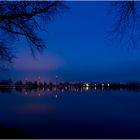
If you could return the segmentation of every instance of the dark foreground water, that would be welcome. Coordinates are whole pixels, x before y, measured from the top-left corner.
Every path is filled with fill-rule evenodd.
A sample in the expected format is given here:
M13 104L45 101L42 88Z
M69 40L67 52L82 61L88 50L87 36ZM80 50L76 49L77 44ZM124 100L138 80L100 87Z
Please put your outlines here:
M21 130L33 138L140 138L140 92L128 91L125 90L121 91L119 90L115 91L99 90L77 91L79 92L73 91L58 92L42 91L35 92L33 91L28 93L24 91L20 92L13 90L10 94L8 91L0 93L0 125L7 127L15 127ZM17 137L22 138L20 135ZM9 133L8 129L7 134Z

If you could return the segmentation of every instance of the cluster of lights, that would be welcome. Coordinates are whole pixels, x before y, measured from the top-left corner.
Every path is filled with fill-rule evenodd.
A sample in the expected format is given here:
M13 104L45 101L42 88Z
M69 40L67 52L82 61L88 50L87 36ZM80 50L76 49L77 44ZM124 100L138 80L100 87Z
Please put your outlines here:
M90 85L92 87L93 85L95 90L96 90L98 86L99 85L95 83L92 85L88 84L90 83L86 83L83 85L87 91L88 89L89 91ZM108 87L111 85L108 83L101 83L102 90L103 89L107 86ZM58 79L58 75L55 76L56 80ZM39 75L38 78L39 82L41 78ZM50 91L49 87L47 90L48 91ZM64 92L64 89L62 89L62 92ZM27 95L27 92L25 92L25 95ZM38 96L41 96L41 94L38 94ZM57 86L55 90L56 92L57 88ZM58 97L56 94L56 99ZM26 77L25 80L28 80ZM67 90L67 87L64 88ZM74 83L76 82L72 83L72 84L76 84ZM55 84L54 82L53 84ZM56 82L57 84L57 81ZM81 82L82 84L82 81ZM78 83L78 82L77 81L77 83ZM77 90L78 92L78 89Z
M102 83L103 84L101 84L103 88L104 86L106 85ZM107 84L108 88L110 85L108 82Z
M89 89L89 84L87 82L85 85L86 87L87 92Z

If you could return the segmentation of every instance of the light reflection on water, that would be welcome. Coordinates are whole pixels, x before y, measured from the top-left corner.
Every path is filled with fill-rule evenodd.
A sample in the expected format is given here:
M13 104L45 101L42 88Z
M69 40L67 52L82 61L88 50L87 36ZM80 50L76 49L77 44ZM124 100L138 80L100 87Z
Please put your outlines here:
M0 120L0 124L9 125L13 124L20 128L21 128L38 138L111 138L128 138L132 138L136 137L140 138L140 132L139 134L140 126L140 92L136 92L123 90L123 91L118 90L114 91L102 90L95 89L91 90L81 89L83 90L61 91L56 90L52 91L45 90L29 91L24 90L20 91L16 91L15 89L10 92L4 92L0 93L0 114L1 118Z

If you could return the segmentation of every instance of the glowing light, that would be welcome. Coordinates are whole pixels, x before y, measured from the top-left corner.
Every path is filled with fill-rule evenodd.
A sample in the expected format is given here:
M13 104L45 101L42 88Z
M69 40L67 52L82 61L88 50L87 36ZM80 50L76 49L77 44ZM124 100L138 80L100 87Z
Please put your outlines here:
M58 98L58 95L54 96L57 98Z
M60 90L63 92L64 92L64 89Z
M86 90L89 90L89 87L87 85Z
M95 90L98 88L94 87Z
M109 82L107 85L108 86L110 86Z
M97 85L95 84L94 84L95 86Z
M37 95L40 96L40 94Z
M101 85L104 86L104 84Z
M89 87L89 85L90 84L86 83L86 87Z

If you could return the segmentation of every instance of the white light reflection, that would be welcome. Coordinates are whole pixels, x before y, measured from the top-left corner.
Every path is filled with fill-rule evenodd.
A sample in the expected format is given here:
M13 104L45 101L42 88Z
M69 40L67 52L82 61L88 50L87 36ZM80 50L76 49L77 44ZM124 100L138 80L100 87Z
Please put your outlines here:
M56 93L55 98L58 98L58 95Z
M87 92L89 89L88 85L86 88Z

